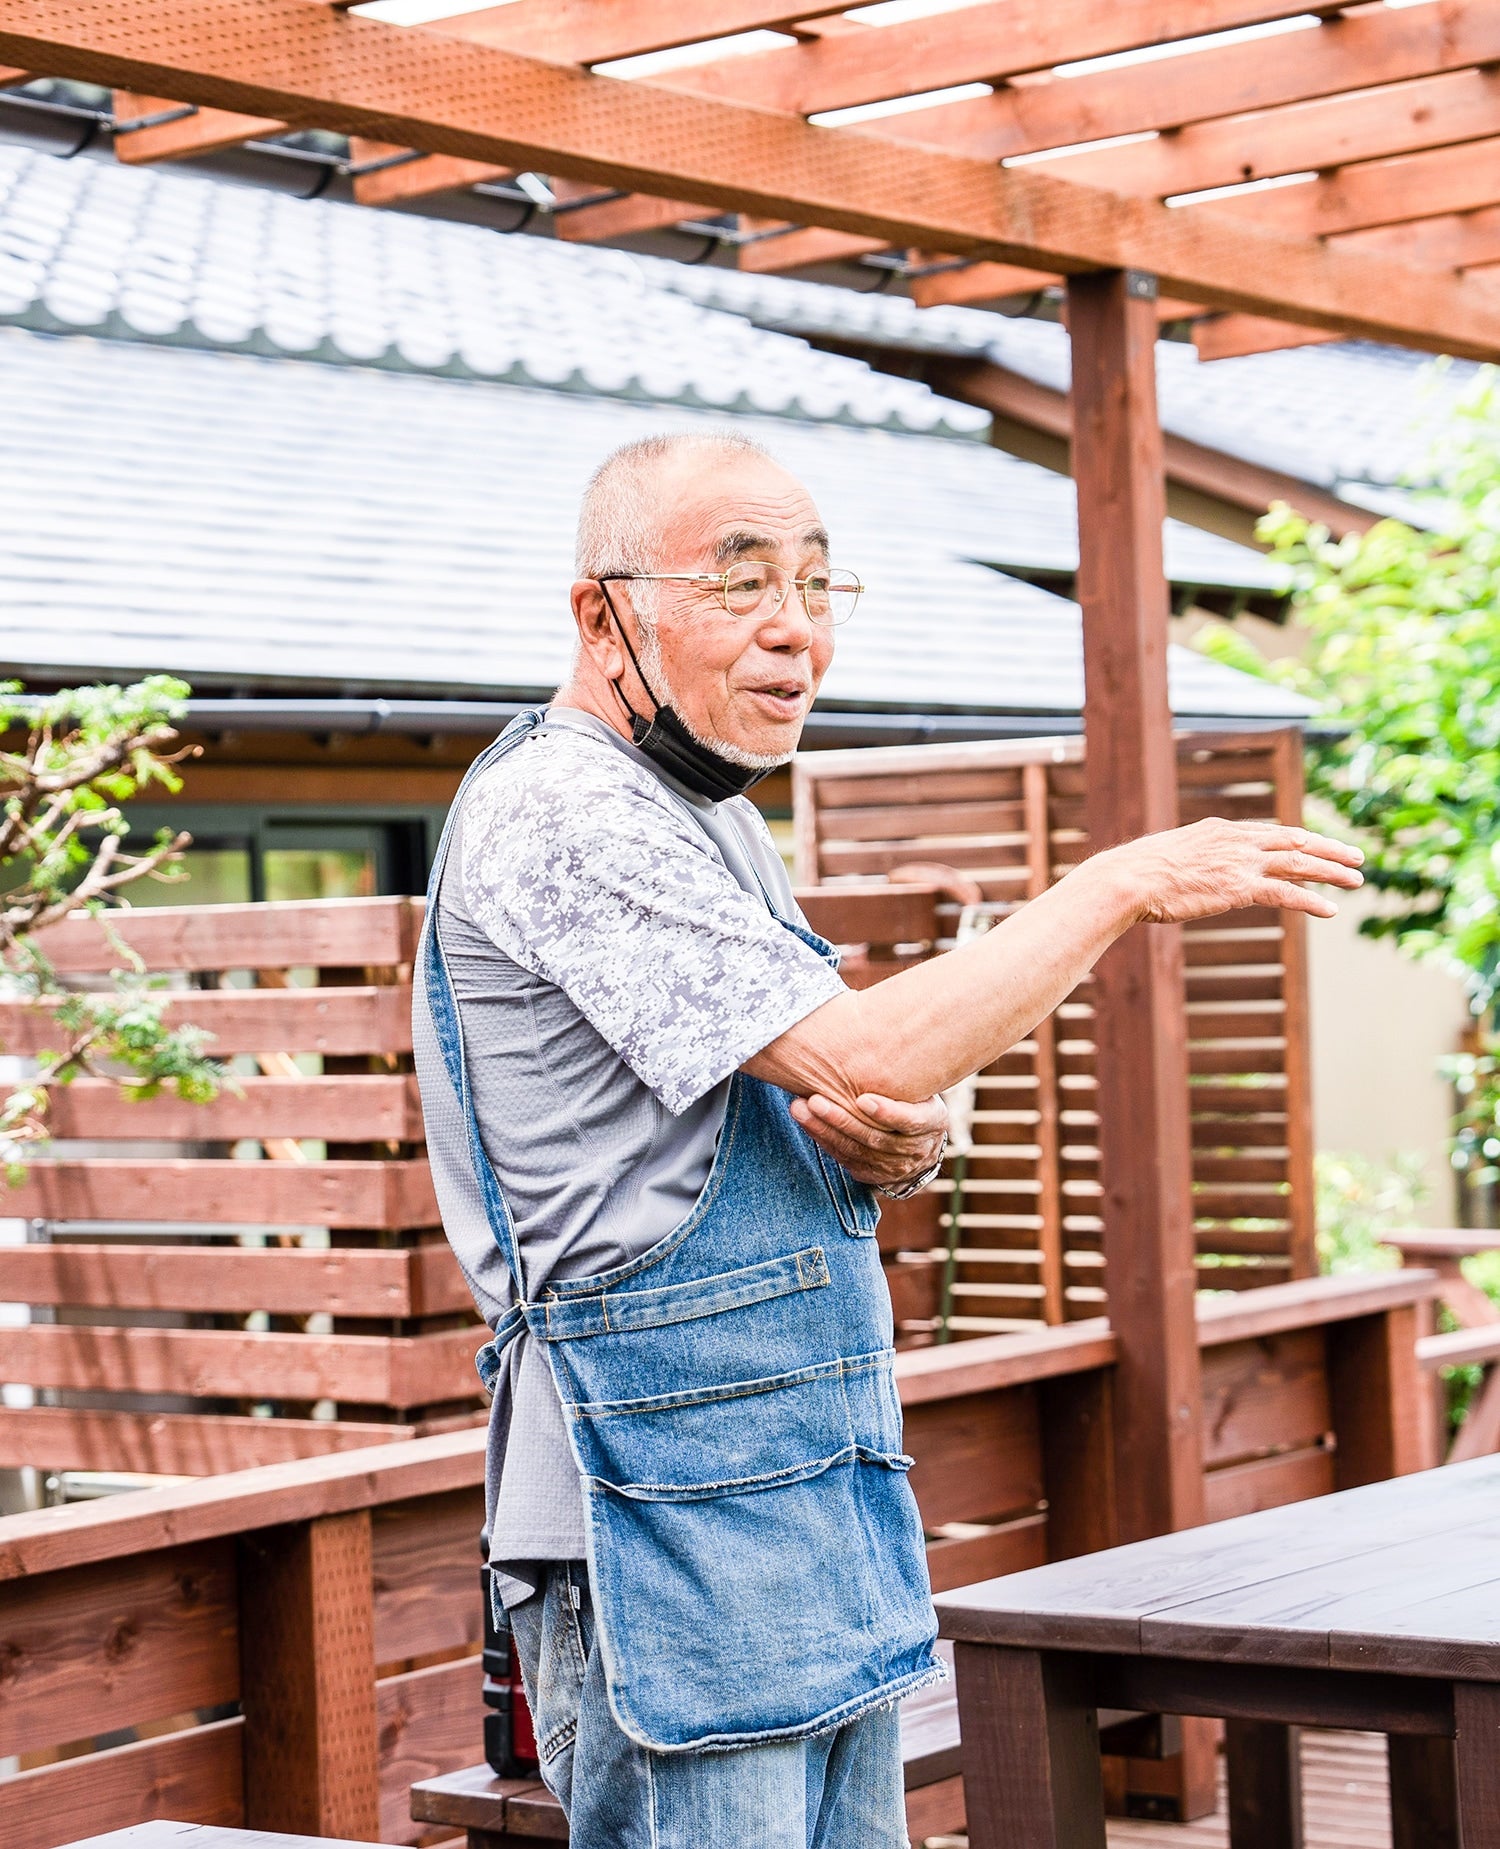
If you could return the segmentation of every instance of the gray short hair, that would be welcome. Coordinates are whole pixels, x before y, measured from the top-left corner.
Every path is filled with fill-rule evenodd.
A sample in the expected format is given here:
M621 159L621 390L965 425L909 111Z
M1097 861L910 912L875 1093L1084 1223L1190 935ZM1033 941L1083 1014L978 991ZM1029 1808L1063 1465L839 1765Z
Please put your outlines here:
M762 444L731 429L657 434L622 444L605 457L591 476L580 503L575 559L578 578L596 578L613 573L649 572L659 566L658 537L660 512L653 495L653 479L671 459L697 450L729 457L773 459Z

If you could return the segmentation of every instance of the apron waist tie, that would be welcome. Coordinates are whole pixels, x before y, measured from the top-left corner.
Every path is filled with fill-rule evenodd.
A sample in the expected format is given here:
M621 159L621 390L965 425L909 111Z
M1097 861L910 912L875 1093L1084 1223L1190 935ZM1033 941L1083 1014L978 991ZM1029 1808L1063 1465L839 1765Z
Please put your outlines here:
M510 1307L495 1326L491 1340L478 1351L475 1357L475 1364L485 1392L491 1394L505 1351L527 1325L530 1305L519 1301Z

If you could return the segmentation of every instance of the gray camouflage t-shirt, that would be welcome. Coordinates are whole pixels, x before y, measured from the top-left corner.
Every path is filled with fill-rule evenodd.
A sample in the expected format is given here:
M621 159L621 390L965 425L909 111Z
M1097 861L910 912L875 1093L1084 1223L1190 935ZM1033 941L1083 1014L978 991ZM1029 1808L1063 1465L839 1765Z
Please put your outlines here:
M773 1039L844 989L839 975L772 915L800 919L782 863L759 812L743 797L715 805L683 789L599 719L571 708L550 708L547 723L472 784L457 822L441 889L438 924L461 1011L477 1120L516 1226L528 1297L554 1278L586 1276L630 1261L666 1235L690 1210L710 1171L732 1073ZM546 1357L523 1333L496 1379L487 1476L492 1560L507 1567L502 1587L511 1603L537 1583L526 1564L584 1555L581 1488ZM434 1178L446 1230L483 1313L492 1324L512 1299L510 1279L482 1212L457 1103L443 1068L419 980L415 1046Z

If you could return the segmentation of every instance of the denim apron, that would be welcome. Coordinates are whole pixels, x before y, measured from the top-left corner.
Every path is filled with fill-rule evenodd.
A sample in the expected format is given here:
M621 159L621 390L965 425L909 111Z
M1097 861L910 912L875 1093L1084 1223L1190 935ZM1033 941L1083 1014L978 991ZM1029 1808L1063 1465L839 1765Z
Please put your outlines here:
M791 1117L786 1093L739 1072L732 1079L712 1170L689 1217L638 1259L589 1278L554 1282L528 1302L512 1220L482 1142L469 1091L462 1031L435 919L459 790L435 860L419 957L444 1063L467 1122L471 1157L493 1235L508 1265L517 1297L476 1359L487 1390L522 1327L545 1346L583 1484L589 1569L612 1710L627 1735L658 1750L728 1747L819 1734L941 1677L920 1518L909 1484L893 1368L892 1319L876 1241L877 1199L823 1154ZM474 764L464 786L544 723L537 712L520 715ZM832 946L785 918L780 922L832 962Z

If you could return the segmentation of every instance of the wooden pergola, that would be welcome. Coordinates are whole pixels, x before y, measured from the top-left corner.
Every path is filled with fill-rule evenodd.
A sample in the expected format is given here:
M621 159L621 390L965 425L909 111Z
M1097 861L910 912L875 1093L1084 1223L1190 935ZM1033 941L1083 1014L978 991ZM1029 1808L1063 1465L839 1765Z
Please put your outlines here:
M120 159L159 161L314 127L348 134L360 201L390 206L523 174L544 177L569 237L610 240L647 228L733 213L741 265L769 271L873 252L904 270L919 301L992 303L1063 282L1072 344L1071 449L1079 500L1091 839L1097 847L1176 823L1176 775L1166 681L1167 593L1161 558L1165 463L1155 401L1154 346L1161 320L1188 321L1205 355L1350 335L1477 359L1500 358L1500 294L1483 273L1500 255L1500 8L1484 0L1342 6L1304 0L976 0L943 12L873 24L825 0L519 0L408 29L314 0L0 0L0 77L56 76L116 87ZM1099 970L1100 1115L1112 1310L1120 1350L1116 1395L1122 1539L1192 1524L1203 1508L1181 941L1175 929L1130 933ZM981 82L989 91L852 126L814 125L809 116ZM1310 15L1304 30L1119 63L1120 54ZM703 58L644 79L596 74L591 66L684 44L703 46ZM768 27L788 42L755 55L715 56L712 39Z

